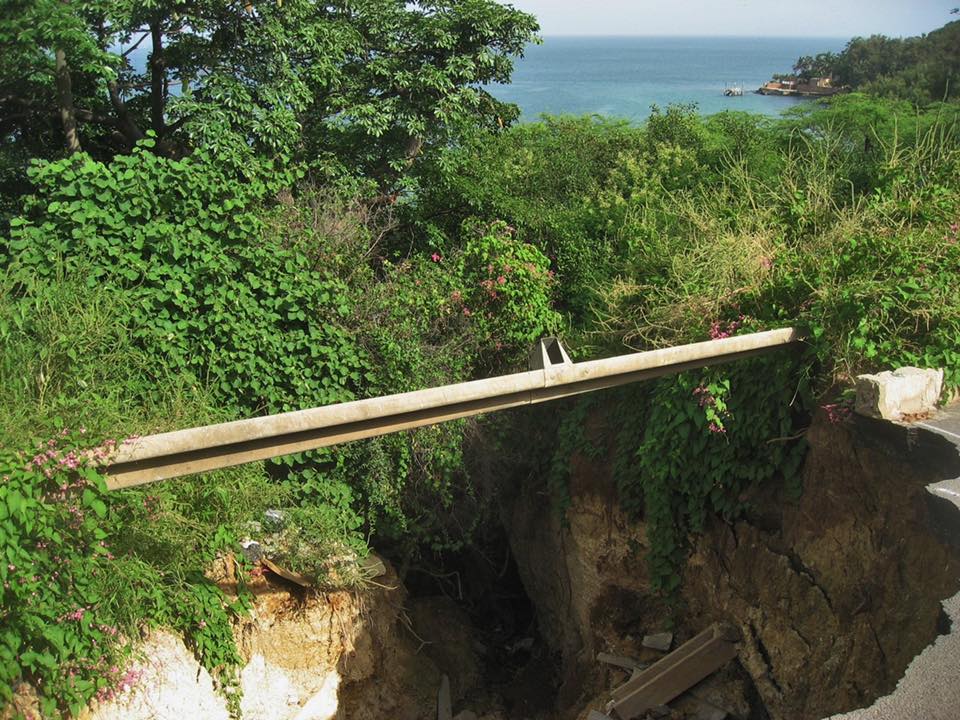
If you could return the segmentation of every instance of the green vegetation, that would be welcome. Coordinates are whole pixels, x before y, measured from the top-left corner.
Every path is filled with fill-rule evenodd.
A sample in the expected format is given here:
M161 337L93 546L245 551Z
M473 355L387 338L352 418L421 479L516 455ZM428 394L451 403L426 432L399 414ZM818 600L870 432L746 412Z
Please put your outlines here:
M957 84L960 78L960 21L953 21L938 29L919 37L897 38L875 35L866 38L858 37L851 40L842 52L800 57L793 68L796 77L807 80L813 77L832 77L836 86L847 86L859 91L884 97L905 99L917 104L951 100L957 98Z
M613 415L616 480L623 506L649 523L651 578L667 592L677 588L687 539L713 516L736 519L762 487L781 483L795 495L804 427L818 404L832 403L855 372L911 364L945 367L950 388L960 387L960 246L960 135L957 107L852 94L775 121L732 112L702 119L689 107L655 108L644 127L593 118L554 118L510 128L517 111L494 101L478 84L510 77L510 59L536 31L533 18L488 0L248 3L49 3L24 0L0 28L0 478L0 699L21 679L35 684L47 715L72 711L133 681L128 664L141 628L162 625L178 629L225 689L236 683L238 657L229 626L250 598L227 598L204 574L219 555L232 551L268 507L287 510L291 567L336 584L332 558L361 557L371 542L397 559L425 561L465 545L488 516L492 490L476 481L467 441L484 427L464 421L135 490L106 494L96 463L131 436L450 383L522 368L532 342L558 331L581 358L795 324L810 331L804 350L696 372L560 407L549 488L562 507L571 452L593 452L582 431L593 412ZM117 49L148 40L154 48L140 66Z
M761 485L777 479L794 495L803 447L799 438L817 404L834 407L838 393L857 373L907 365L945 368L949 387L960 386L960 298L954 278L960 269L957 225L960 214L960 113L955 105L939 105L918 113L910 104L854 94L836 98L829 106L809 105L782 122L730 112L704 119L682 107L653 112L645 128L594 118L556 118L512 129L500 138L481 138L444 158L415 210L428 219L428 237L452 226L439 209L443 202L478 216L505 218L520 238L545 249L557 265L559 306L567 313L574 348L584 356L643 349L786 325L806 328L809 339L800 358L787 354L642 385L607 399L606 414L614 417L617 481L623 506L647 520L652 547L650 570L654 582L667 591L676 588L688 533L698 531L708 514L737 518ZM591 452L582 435L591 400L576 403L559 426L549 487L562 508L570 452Z

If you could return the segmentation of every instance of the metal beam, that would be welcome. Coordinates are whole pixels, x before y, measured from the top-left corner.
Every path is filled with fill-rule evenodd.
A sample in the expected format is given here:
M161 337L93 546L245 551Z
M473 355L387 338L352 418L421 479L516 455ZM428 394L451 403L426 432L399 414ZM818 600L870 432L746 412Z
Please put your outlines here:
M797 330L789 328L572 364L559 344L541 343L536 370L394 395L148 436L124 443L105 470L109 489L118 489L238 465L525 405L534 404L760 354L800 340Z

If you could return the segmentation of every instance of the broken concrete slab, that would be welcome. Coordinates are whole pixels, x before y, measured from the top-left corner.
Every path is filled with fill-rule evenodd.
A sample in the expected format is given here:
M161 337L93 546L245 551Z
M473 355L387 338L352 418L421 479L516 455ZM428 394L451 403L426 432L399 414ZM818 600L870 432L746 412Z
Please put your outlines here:
M441 676L441 681L438 693L437 710L437 720L453 720L451 698L450 681L448 676L445 674Z
M595 710L591 710L587 716L586 720L613 720L609 716L601 712Z
M943 387L944 374L942 369L923 369L912 367L904 367L892 372L888 371L873 375L861 375L857 377L855 411L864 416L889 420L900 420L907 416L925 415L935 412Z
M642 644L645 647L665 652L670 650L673 638L673 634L668 632L662 632L644 636Z
M633 658L604 652L597 653L597 661L603 664L611 665L632 671L642 669L648 665Z

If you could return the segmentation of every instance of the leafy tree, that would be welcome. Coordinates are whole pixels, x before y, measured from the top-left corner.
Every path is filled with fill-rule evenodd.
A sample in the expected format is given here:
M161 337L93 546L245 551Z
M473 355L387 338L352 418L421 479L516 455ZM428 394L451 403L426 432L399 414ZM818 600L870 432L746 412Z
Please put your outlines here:
M949 99L960 76L960 21L955 21L921 37L891 38L881 35L853 38L839 54L821 53L815 57L805 56L798 59L793 68L799 78L805 80L820 76L832 76L836 84L891 98L909 100L919 105Z
M159 153L178 157L199 146L241 164L252 155L316 158L389 176L463 124L497 125L516 116L516 109L497 102L481 85L509 79L513 61L538 28L534 17L490 0L336 0L327 3L310 0L227 2L220 0L153 0L146 2L95 0L13 0L0 25L0 135L7 151L26 145L29 155L50 157L64 146L70 153L83 149L100 158L128 150L152 132Z
M816 54L816 57L810 56L802 56L794 65L793 70L797 77L804 81L808 81L815 77L831 77L833 74L833 68L837 61L837 55L830 52Z

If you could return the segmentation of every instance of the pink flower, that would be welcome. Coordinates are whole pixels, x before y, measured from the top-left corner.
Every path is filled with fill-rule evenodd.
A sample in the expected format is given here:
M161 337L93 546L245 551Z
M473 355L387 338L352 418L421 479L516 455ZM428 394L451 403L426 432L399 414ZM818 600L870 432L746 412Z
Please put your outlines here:
M738 319L727 323L725 327L720 321L712 321L709 331L711 339L716 340L731 337L742 325L745 319L745 315L740 315Z
M436 263L440 262L442 259L441 255L438 253L434 252L431 256L431 260Z
M849 418L851 414L850 407L840 403L832 403L821 406L826 413L828 420L831 424L840 424Z
M500 286L506 283L506 279L503 275L499 276L498 275L497 282Z

